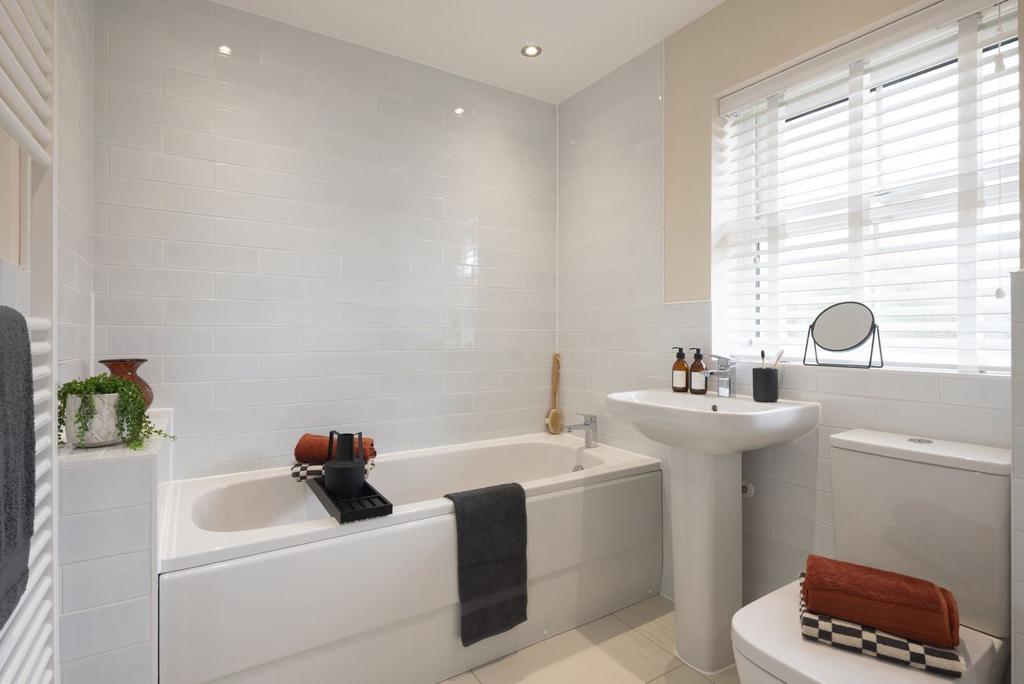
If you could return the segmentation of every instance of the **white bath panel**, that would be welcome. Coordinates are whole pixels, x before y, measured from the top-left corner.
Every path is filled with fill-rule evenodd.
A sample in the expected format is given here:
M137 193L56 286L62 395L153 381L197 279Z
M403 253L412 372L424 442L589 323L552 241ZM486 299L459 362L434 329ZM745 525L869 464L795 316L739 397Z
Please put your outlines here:
M349 681L395 684L442 680L642 600L659 589L661 570L661 473L656 471L528 497L530 589L528 621L511 631L464 649L460 642L454 517L451 513L161 575L160 590L161 682L175 684L221 679L251 683L289 681L336 682L340 672Z

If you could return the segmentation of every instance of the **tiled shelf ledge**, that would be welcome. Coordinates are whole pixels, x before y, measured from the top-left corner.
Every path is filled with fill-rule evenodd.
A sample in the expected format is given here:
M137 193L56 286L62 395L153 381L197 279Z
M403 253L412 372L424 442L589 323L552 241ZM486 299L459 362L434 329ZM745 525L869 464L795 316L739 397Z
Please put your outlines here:
M68 445L63 446L59 451L60 464L65 464L94 461L103 461L107 462L128 459L158 456L163 445L164 437L155 436L146 442L142 450L132 450L123 444L92 448L79 448ZM156 429L169 433L173 415L173 409L169 408L149 409L148 414Z
M62 681L66 684L88 684L99 681L110 681L112 671L122 675L119 680L142 684L157 681L157 480L168 473L173 441L155 436L136 452L121 444L90 449L66 446L60 450L59 482L60 555L59 559L60 623ZM156 428L173 433L173 409L153 409L148 413Z

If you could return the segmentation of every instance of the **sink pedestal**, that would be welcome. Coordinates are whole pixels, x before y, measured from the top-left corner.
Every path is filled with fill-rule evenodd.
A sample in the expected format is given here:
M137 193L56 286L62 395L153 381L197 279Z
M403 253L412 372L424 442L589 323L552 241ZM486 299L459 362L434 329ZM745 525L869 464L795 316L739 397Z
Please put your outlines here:
M733 664L730 618L742 605L742 538L741 453L708 455L675 445L670 453L671 530L674 556L673 571L678 655L688 665L709 675Z
M665 389L623 392L607 395L610 413L650 439L670 447L668 462L678 655L690 666L710 675L732 664L731 617L742 605L742 530L741 453L797 440L818 426L821 405L787 400L760 404L747 397L721 397L680 393Z

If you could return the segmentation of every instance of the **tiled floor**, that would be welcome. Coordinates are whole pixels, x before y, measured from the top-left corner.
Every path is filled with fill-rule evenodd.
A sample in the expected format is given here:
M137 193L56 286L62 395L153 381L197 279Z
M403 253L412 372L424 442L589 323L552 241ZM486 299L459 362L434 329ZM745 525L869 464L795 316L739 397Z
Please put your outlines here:
M709 679L686 666L675 655L675 630L672 603L659 595L568 632L556 636L449 680L442 684L564 684L574 682L593 684L739 684L735 670L730 670Z

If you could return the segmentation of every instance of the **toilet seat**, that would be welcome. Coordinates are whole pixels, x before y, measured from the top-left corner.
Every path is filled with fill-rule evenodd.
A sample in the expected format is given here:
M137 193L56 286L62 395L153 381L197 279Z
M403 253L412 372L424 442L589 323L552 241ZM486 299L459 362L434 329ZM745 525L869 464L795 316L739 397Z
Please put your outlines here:
M799 628L799 582L794 582L742 608L732 618L732 644L743 684L778 681L788 684L933 684L941 680L935 675L804 639ZM960 625L961 651L965 656L967 669L960 681L966 684L999 684L1008 655L1007 642ZM744 670L754 674L745 678Z

